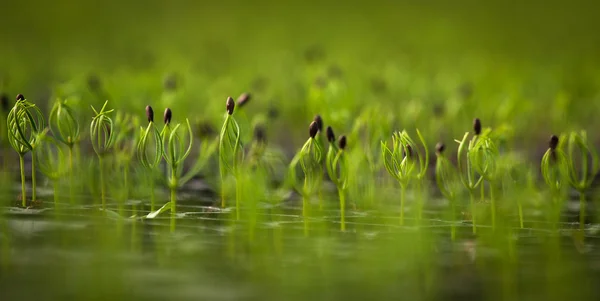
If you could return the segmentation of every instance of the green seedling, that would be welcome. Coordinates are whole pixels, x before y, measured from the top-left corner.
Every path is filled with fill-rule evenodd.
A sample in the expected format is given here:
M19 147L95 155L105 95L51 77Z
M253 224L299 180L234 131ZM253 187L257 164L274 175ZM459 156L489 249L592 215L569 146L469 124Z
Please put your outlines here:
M457 155L457 166L460 178L464 186L469 191L470 200L472 227L473 233L476 233L477 229L477 217L475 203L475 192L479 185L483 185L484 176L476 174L476 169L474 166L475 157L474 146L482 133L480 120L477 117L474 121L474 135L468 142L469 132L466 132L461 141L455 140L459 145ZM462 156L466 153L465 158Z
M102 209L106 211L106 198L105 175L104 160L106 155L112 148L115 140L114 127L114 121L107 115L115 110L105 110L108 102L107 100L98 112L92 105L92 109L95 114L90 125L90 135L92 146L99 159L101 197Z
M302 194L302 213L304 220L304 231L305 235L308 235L308 226L309 204L311 196L321 184L322 178L322 167L323 149L316 139L318 131L318 125L316 121L312 121L309 127L309 137L298 153L294 157L291 162L288 172L288 185L290 185ZM297 181L297 167L299 164L303 173L303 181L301 186Z
M336 147L332 129L328 126L327 131L327 137L330 145L327 153L326 162L327 172L331 181L335 184L338 191L340 207L340 230L345 232L346 228L345 219L346 197L346 193L348 186L348 164L345 151L347 144L347 140L346 136L341 136L338 141L337 147Z
M44 125L44 118L40 109L35 104L29 103L21 93L17 97L17 101L7 116L7 122L9 141L14 150L19 154L19 159L21 174L21 187L22 191L21 196L23 208L27 206L27 201L25 183L24 157L27 152L33 152L42 136L45 134ZM32 156L32 201L36 201L35 156Z
M492 229L495 229L496 223L496 198L494 192L498 174L497 161L498 161L499 153L496 145L489 135L489 130L486 133L478 135L478 137L471 146L473 147L470 150L472 167L477 173L483 177L483 180L488 182L490 187L490 204ZM481 187L481 194L482 202L484 199L484 185L482 182Z
M146 108L146 114L148 122L146 128L140 127L140 135L137 146L137 156L140 163L148 172L150 179L150 208L153 213L155 210L155 180L154 175L163 157L163 148L162 135L154 122L154 113L152 107L148 105Z
M415 143L410 137L406 131L397 132L392 135L392 149L389 148L386 141L381 141L382 156L386 170L399 182L401 188L400 203L400 224L404 226L404 217L406 192L411 181L416 179L419 185L418 189L420 192L420 187L426 175L429 162L428 159L428 151L424 140L420 132L417 129L417 134L425 150L424 155L420 150ZM422 218L422 204L419 204L418 215L418 221L420 222Z
M456 206L457 198L460 192L461 186L462 185L460 181L458 171L446 156L444 155L445 145L439 142L436 146L436 157L437 157L435 169L435 173L436 183L441 193L450 203L451 215L451 236L452 240L456 240Z
M567 190L569 183L569 162L565 153L562 149L562 141L565 141L564 137L560 140L558 136L553 135L550 139L549 146L542 159L541 164L541 171L543 178L550 190L553 202L554 217L558 223L559 216L562 205L562 199Z
M181 184L180 180L182 175L184 162L191 152L193 141L193 135L188 118L186 121L187 131L178 124L172 127L171 124L172 112L168 107L164 114L164 121L165 125L161 133L163 148L163 158L167 164L169 172L168 181L168 186L170 191L171 215L171 223L170 228L172 233L175 229L176 207L177 196L176 193ZM184 136L187 132L188 135L187 144ZM182 128L184 133L179 133Z
M232 173L235 176L238 171L242 153L242 145L240 139L240 127L239 125L233 116L235 105L234 100L230 97L228 97L226 103L226 109L227 113L219 136L219 166L221 185L221 207L225 208L226 204L225 187L225 178ZM238 196L239 188L237 181L236 182L236 218L239 219L239 206L240 196Z
M67 146L68 150L69 181L70 193L70 201L72 205L75 201L74 192L74 147L80 142L80 128L78 120L73 110L66 102L56 101L51 110L49 117L49 128L55 138L62 143Z
M585 225L586 211L586 193L589 189L596 176L600 170L600 164L597 151L595 149L589 142L585 131L578 132L571 132L568 139L568 152L569 178L571 186L577 190L580 198L580 205L579 224L580 230L583 230ZM579 149L580 165L579 173L575 166L576 160L576 149Z

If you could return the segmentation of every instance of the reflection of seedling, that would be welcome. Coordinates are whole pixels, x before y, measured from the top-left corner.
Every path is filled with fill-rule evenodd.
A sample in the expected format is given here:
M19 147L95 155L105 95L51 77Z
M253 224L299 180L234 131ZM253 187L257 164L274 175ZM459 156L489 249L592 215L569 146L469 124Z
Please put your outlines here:
M400 224L404 225L404 208L406 191L412 179L416 179L420 185L426 175L428 164L428 152L425 141L417 129L417 134L425 150L424 155L420 150L415 143L410 137L406 131L398 132L394 133L392 137L392 150L388 147L387 142L383 141L381 143L382 156L386 170L398 181L401 187L401 193L400 200L401 204L400 213ZM418 219L421 220L422 216L422 204L419 205ZM418 163L418 171L416 168L416 163Z
M48 135L44 135L40 142L40 149L35 154L39 163L38 166L40 170L53 184L55 208L58 204L58 186L60 178L66 173L68 172L68 165L65 161L65 157L62 149L56 139Z
M34 151L41 138L45 133L45 124L43 115L38 107L27 101L23 95L19 94L17 97L17 101L7 116L8 138L11 145L15 151L19 154L20 170L21 170L22 206L26 207L27 202L25 184L24 157L26 153ZM32 156L32 200L35 201L36 197L35 157L36 156Z
M456 200L460 190L461 183L459 179L458 171L446 157L444 154L445 146L441 143L436 144L436 154L437 158L435 170L436 182L439 189L442 194L450 202L452 223L451 234L452 240L456 239L456 228L454 223L456 219Z
M588 141L586 131L581 131L580 133L573 132L569 135L568 146L568 151L569 177L571 185L578 191L580 198L580 212L579 216L580 230L584 229L586 213L586 203L585 194L590 187L595 177L600 170L600 164L597 151L592 147ZM579 177L575 165L576 159L575 148L579 149L581 166L580 169L580 175Z
M339 194L340 210L341 216L340 221L341 231L345 231L345 196L348 185L348 166L345 151L347 143L347 139L346 136L340 136L337 147L336 148L332 129L328 127L327 131L330 144L326 158L326 166L329 177L336 186Z
M97 155L99 160L100 178L102 209L106 211L106 202L104 161L104 157L112 147L114 142L114 125L112 119L107 114L112 112L115 110L109 110L105 111L108 101L106 101L100 111L97 111L92 105L92 110L94 111L95 115L92 120L90 127L90 135L92 146Z

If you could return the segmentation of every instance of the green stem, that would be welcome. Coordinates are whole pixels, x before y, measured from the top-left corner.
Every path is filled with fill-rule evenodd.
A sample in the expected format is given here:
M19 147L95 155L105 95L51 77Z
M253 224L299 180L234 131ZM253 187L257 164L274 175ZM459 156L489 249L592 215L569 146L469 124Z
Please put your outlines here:
M154 175L155 174L151 173L150 186L150 202L151 212L154 212L155 208L155 190Z
M492 229L495 230L496 224L496 210L494 192L494 188L491 182L490 183L490 195L491 211L492 225Z
M346 228L345 223L345 206L346 208L345 199L345 191L342 189L338 189L338 190L340 205L341 223L340 228L342 232L344 232Z
M25 207L26 207L27 203L26 202L26 194L25 179L24 160L24 156L23 154L19 154L20 169L21 175L21 186L22 192L21 196L22 200L22 206Z
M404 184L401 184L401 193L400 197L401 201L400 210L400 225L404 225L404 216L405 200L406 188Z
M225 208L226 204L225 195L225 187L224 178L221 174L221 208Z
M59 186L59 182L56 178L53 182L54 201L55 212L56 211L58 210L58 204L59 198L58 194Z
M236 201L236 220L240 220L240 200L242 196L242 189L241 185L242 185L239 175L235 180L236 190L235 203Z
M518 204L518 211L520 224L520 228L522 229L524 228L523 215L523 210L521 201L519 199Z
M454 200L450 200L451 202L451 240L454 241L455 241L456 237L456 224L455 226L456 220L456 210L454 202Z
M36 200L37 199L36 194L36 181L35 162L35 156L32 151L31 160L31 168L32 186L32 202Z
M470 190L470 201L471 211L472 225L472 229L474 235L477 231L476 222L476 213L475 200L475 196L472 190Z
M171 207L170 211L171 211L170 227L170 231L173 232L175 231L176 223L176 189L175 187L171 187L170 191L171 203L170 207Z
M176 172L177 168L172 166L171 171L171 180L170 191L171 203L170 208L171 206L170 213L171 211L170 227L170 231L173 232L175 231L176 221L176 192L178 185L178 181Z
M69 178L70 200L70 204L73 205L75 200L74 193L74 182L73 153L73 145L69 145Z
M585 223L586 207L586 203L585 194L584 192L580 192L579 194L580 198L580 206L579 225L579 229L583 231L585 227Z
M308 236L309 229L308 220L308 213L309 215L308 208L309 208L308 204L309 200L309 196L306 188L305 188L302 194L303 195L302 204L302 212L304 227L304 236Z
M106 200L105 193L104 174L104 161L102 156L99 156L100 180L101 197L102 207L103 210L106 210Z

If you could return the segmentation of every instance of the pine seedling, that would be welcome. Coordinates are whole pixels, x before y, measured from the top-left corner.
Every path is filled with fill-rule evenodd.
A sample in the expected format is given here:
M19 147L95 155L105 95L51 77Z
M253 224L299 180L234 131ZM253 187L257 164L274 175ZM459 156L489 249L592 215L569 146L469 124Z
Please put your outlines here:
M60 142L67 146L68 150L69 181L70 193L70 203L73 204L75 200L74 199L74 146L80 142L80 126L73 110L66 102L56 101L51 110L49 117L49 128L55 138Z
M327 137L330 144L326 158L326 166L329 177L336 187L338 191L340 207L340 230L344 232L346 228L345 221L345 211L346 205L345 201L346 197L346 191L348 187L348 164L345 151L346 151L347 141L346 135L339 138L336 148L335 139L331 127L327 127Z
M474 136L468 141L469 135L467 131L461 140L455 140L459 145L457 155L457 167L461 181L469 193L470 201L472 224L473 233L476 233L477 227L477 217L475 203L475 192L479 185L483 185L484 176L476 174L476 169L474 166L475 157L474 146L477 141L482 135L482 129L480 120L476 118L473 124ZM466 158L462 158L464 154Z
M586 211L586 197L585 195L591 186L596 176L600 170L600 164L597 152L593 146L589 144L586 131L579 132L571 132L568 139L568 151L569 179L571 186L577 190L580 200L580 205L579 224L580 230L583 230L585 225ZM578 149L580 158L580 165L579 173L575 165L576 161L576 149Z
M7 117L8 136L9 142L15 151L19 154L19 158L21 174L21 187L22 191L21 195L23 208L27 206L25 182L24 157L26 153L34 151L40 140L45 133L45 121L40 109L35 104L29 103L21 93L17 97L17 101L9 113ZM32 200L35 201L36 195L35 156L32 156Z
M381 141L382 156L385 167L389 174L397 180L401 186L400 205L400 224L404 226L404 212L406 193L408 187L412 180L416 179L420 185L425 178L429 162L427 146L421 134L417 129L417 134L421 143L425 150L423 154L416 143L412 140L406 131L396 132L392 135L392 148L390 149L386 141ZM422 216L422 205L419 205L418 219L420 223Z
M151 106L147 105L146 108L146 116L149 124L144 128L140 127L140 136L137 145L137 156L140 163L148 172L150 179L150 209L153 213L155 209L155 180L154 176L159 165L163 157L163 145L161 133L154 122L154 112Z
M226 101L226 109L227 113L219 136L219 166L221 185L221 207L225 208L226 204L225 197L225 178L232 173L235 176L238 171L242 152L242 145L240 139L240 127L233 115L235 107L235 101L229 96ZM236 218L239 219L239 205L240 197L239 184L236 180Z
M177 190L182 184L181 180L184 162L191 152L193 141L193 135L189 120L186 119L187 130L182 131L188 135L187 146L185 137L179 132L183 129L180 124L173 126L171 124L172 112L168 107L164 113L164 121L165 125L161 133L163 148L163 158L167 164L169 171L168 182L168 186L170 190L170 202L171 220L170 229L172 233L175 229L176 208L177 196Z
M544 179L550 190L552 198L555 217L558 221L562 204L561 199L568 189L569 183L569 164L568 159L565 153L562 149L563 143L565 137L559 138L558 136L552 135L549 142L549 146L542 159L541 164L541 172Z
M454 241L456 237L456 201L462 184L461 184L457 170L444 154L445 146L442 142L436 145L436 157L437 157L435 169L435 173L436 183L443 196L449 201L451 209L451 237Z
M107 100L98 112L92 105L92 109L95 114L90 125L90 135L92 146L99 159L100 179L102 209L106 211L106 193L104 160L106 155L112 148L115 140L113 120L107 115L115 110L105 110L108 102Z

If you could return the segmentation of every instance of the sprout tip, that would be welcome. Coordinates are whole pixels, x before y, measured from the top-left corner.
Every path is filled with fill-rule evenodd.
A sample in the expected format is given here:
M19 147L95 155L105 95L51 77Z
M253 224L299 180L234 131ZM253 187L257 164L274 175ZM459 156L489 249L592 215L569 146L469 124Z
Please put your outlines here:
M152 107L149 105L147 105L145 109L146 110L146 114L148 122L154 122L154 113Z
M343 150L345 149L347 144L347 140L345 135L341 135L343 136L340 136L338 143L339 149Z
M327 139L330 143L334 143L335 141L335 135L333 130L331 126L328 126L326 130L326 133Z
M316 121L312 121L310 124L309 128L309 132L310 138L315 138L315 137L317 134L318 130L318 126Z
M170 108L166 108L164 112L164 123L167 125L169 125L171 121L172 116L172 112Z
M226 109L228 114L231 115L232 115L235 107L235 103L232 97L228 97L226 101Z
M480 119L479 118L475 118L473 122L473 127L475 136L476 135L480 135L481 133L482 128Z

